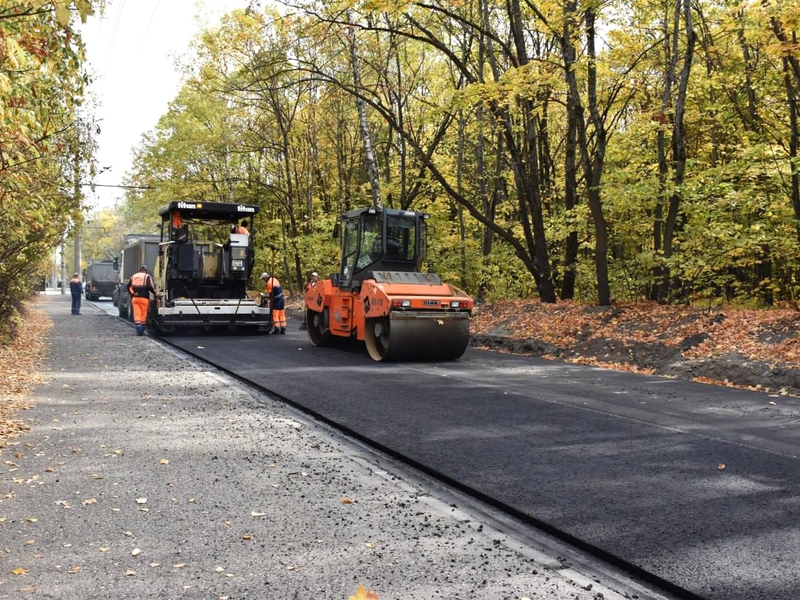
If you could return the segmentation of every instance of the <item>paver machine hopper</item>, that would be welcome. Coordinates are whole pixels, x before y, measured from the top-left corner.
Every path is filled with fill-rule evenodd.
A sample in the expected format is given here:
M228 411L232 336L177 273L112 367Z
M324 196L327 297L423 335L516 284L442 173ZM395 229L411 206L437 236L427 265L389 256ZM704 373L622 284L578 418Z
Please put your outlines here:
M426 250L426 213L379 208L363 208L344 213L340 229L341 259L339 272L307 289L305 299L308 337L314 346L324 346L344 337L364 341L369 354L376 361L399 360L453 360L462 356L469 344L469 323L474 304L472 298L456 287L443 282L436 273L420 273L420 266Z

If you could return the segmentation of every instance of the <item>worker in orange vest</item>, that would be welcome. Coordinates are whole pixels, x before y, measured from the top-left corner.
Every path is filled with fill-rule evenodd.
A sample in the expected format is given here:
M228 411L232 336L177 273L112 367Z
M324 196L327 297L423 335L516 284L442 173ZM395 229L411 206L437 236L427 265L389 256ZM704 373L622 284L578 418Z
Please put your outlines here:
M272 334L286 334L285 297L279 280L265 272L261 274L260 279L264 280L265 284L265 291L270 300L270 310L274 328Z
M128 283L127 288L131 296L131 300L134 314L134 322L136 326L136 335L140 336L144 334L150 300L150 293L155 294L156 291L151 277L146 266L142 265L139 271L132 276Z
M243 220L240 225L236 225L234 228L234 233L239 234L249 235L248 225L248 221L247 220Z
M311 278L308 282L305 287L306 292L316 287L319 282L319 277L317 272L311 272ZM307 330L307 310L304 309L303 314L303 320L300 326L300 330Z

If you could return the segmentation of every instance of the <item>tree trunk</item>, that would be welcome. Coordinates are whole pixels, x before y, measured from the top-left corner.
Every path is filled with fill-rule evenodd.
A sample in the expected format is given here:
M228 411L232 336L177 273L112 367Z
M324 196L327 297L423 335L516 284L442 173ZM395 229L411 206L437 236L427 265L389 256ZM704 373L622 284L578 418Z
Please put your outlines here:
M686 38L685 54L677 93L675 101L675 110L673 126L672 152L673 164L673 192L670 198L669 206L664 229L664 257L667 262L672 257L674 240L678 222L678 217L682 196L682 189L685 178L685 168L687 159L685 125L684 119L689 79L694 53L696 38L692 23L691 0L682 0L683 13ZM667 268L669 284L672 288L672 275Z
M365 154L366 168L372 196L373 206L378 208L382 207L378 168L366 114L365 102L360 94L362 87L360 65L358 55L356 35L353 26L348 26L347 31L349 36L351 65L353 70L354 86L357 93L356 101ZM348 23L350 20L350 16L348 11Z
M571 101L571 94L567 96L567 135L565 151L565 207L568 212L573 212L577 205L577 177L576 146L577 142L575 106ZM563 274L560 299L565 300L574 299L576 280L576 265L578 254L578 232L573 225L566 238L563 263Z
M608 230L602 207L601 187L607 141L607 134L597 97L597 83L595 33L594 27L595 13L593 9L588 9L584 14L586 25L586 45L588 56L587 79L587 96L588 110L593 128L594 148L590 151L589 142L590 138L575 71L576 57L572 36L572 29L577 7L576 2L570 1L565 6L565 16L562 43L570 102L574 104L575 109L577 144L580 154L589 205L595 232L595 267L597 290L597 300L599 305L606 306L611 303L608 264Z

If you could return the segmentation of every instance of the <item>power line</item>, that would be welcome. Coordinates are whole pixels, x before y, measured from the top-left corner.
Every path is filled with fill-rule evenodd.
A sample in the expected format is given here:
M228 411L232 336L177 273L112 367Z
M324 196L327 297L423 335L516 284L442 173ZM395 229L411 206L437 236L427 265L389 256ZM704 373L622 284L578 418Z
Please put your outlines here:
M150 27L152 23L160 3L160 0L157 0L156 4L151 15L140 42L139 46L137 50L137 54L140 52L143 45Z
M114 23L106 54L106 58L103 72L104 76L107 73L111 55L118 31L121 18L124 8L125 0L122 0L118 6L118 10L116 14Z
M84 187L102 187L109 188L132 189L154 189L154 186L139 186L133 185L111 184L102 184L82 183L81 186Z

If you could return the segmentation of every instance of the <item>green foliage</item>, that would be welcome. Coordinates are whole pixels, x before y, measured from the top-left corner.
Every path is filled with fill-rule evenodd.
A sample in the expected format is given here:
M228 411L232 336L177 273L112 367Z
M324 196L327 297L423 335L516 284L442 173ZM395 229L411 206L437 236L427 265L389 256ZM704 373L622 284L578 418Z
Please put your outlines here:
M371 202L355 96L365 101L380 172L383 203L431 213L427 265L448 281L489 298L536 296L537 235L542 237L556 287L565 279L568 242L577 235L576 299L592 302L597 296L595 225L587 205L587 174L576 155L576 206L567 208L566 151L577 144L568 140L566 64L576 75L581 103L589 105L588 67L596 67L600 124L586 111L588 155L604 170L598 188L609 235L609 284L615 300L647 299L657 286L668 284L671 301L794 302L800 295L800 223L792 208L792 135L783 58L798 48L778 41L770 20L777 7L693 3L698 40L687 89L685 120L687 155L685 176L676 180L671 142L677 82L664 97L670 50L660 40L671 31L662 4L644 0L578 6L597 10L598 28L609 41L590 64L581 36L572 41L578 54L569 64L556 37L563 31L564 2L522 6L522 33L528 46L524 62L507 43L513 18L507 3L456 2L439 11L423 4L372 2L310 2L308 16L280 17L272 11L236 11L198 39L186 68L187 82L155 130L143 137L129 182L153 188L130 195L123 210L131 230L142 230L165 200L176 198L241 201L261 205L263 237L257 248L258 264L279 270L283 279L296 283L314 269L323 275L338 270L338 244L329 234L340 213ZM360 89L354 87L346 28L354 30L363 71ZM670 256L664 250L665 221L672 199L678 208ZM788 29L798 21L798 11L782 5L779 15ZM667 160L660 172L657 142L661 134ZM677 73L685 57L685 39L679 39ZM607 149L597 146L602 126L609 137ZM491 251L483 252L488 229Z
M81 106L86 78L81 68L84 58L80 37L71 26L72 14L84 19L97 3L80 0L73 2L37 0L18 2L0 7L0 229L3 233L0 246L0 323L8 324L22 302L41 281L51 264L54 249L63 239L68 230L81 222L82 196L80 188L84 178L91 175L94 146L91 118Z

